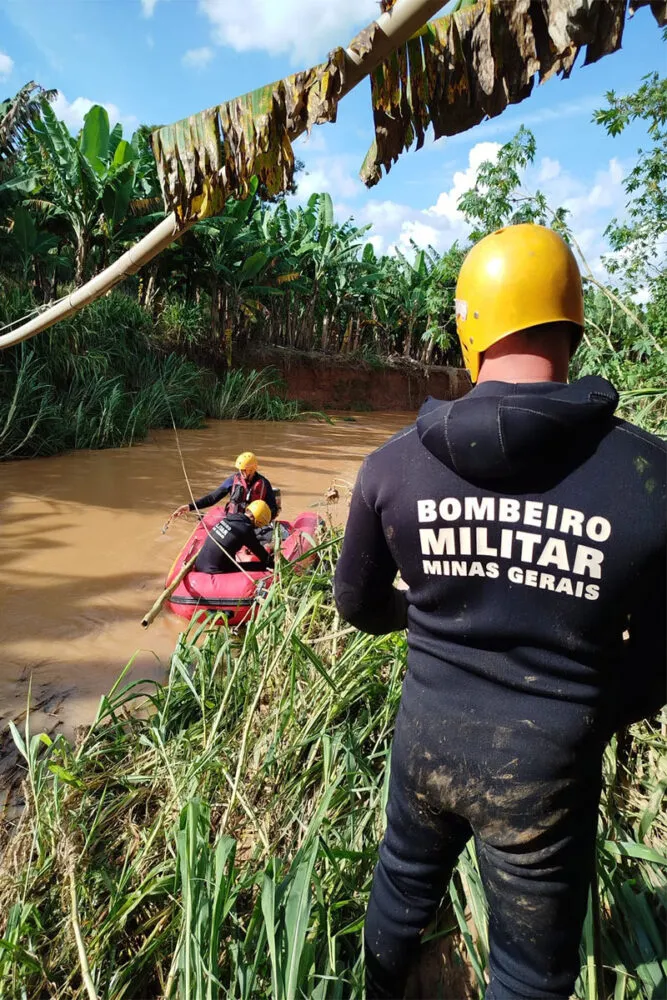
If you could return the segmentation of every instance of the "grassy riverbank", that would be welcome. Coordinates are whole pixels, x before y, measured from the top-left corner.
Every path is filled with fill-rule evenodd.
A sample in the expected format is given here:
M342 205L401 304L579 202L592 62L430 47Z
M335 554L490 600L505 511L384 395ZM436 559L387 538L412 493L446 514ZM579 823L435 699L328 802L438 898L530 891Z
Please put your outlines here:
M166 686L150 685L150 712L137 712L140 690L120 685L102 702L97 723L75 743L28 734L21 745L25 759L25 810L12 836L5 836L0 867L0 997L134 998L178 997L187 1000L230 998L361 998L361 927L383 816L387 757L405 662L405 636L369 637L344 628L333 609L330 583L338 543L326 542L318 572L302 578L284 570L255 623L240 638L223 629L195 628L178 643ZM667 982L666 916L657 899L667 888L666 820L660 804L667 784L665 735L652 725L635 726L630 747L609 747L600 823L599 866L605 982L604 997L657 999ZM487 956L485 906L471 848L461 861L440 931L456 928L447 945L453 971L441 995L480 996ZM592 922L586 924L578 997L596 997Z
M269 369L249 372L233 370L220 377L165 347L164 331L156 328L148 312L123 293L114 293L90 306L83 312L34 339L0 354L0 459L57 454L70 449L120 447L145 438L150 429L170 427L189 428L202 426L205 418L294 420L300 413L300 404L279 398L279 373ZM32 300L16 286L0 284L0 325L28 311Z

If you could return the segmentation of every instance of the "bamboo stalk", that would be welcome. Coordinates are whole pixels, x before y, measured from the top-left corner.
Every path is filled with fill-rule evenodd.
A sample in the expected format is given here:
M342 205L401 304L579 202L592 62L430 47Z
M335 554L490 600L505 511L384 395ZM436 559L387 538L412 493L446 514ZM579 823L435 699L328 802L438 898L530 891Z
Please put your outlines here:
M127 276L135 273L171 243L182 236L197 220L180 224L172 212L153 230L110 266L62 300L9 333L0 337L0 350L9 347L34 336L104 295ZM348 70L345 94L349 93L387 57L393 49L404 43L444 5L444 0L396 0L395 6L375 20L379 28L370 51L361 57L354 49L355 39L347 49Z
M10 347L39 333L61 320L72 315L107 292L126 277L135 273L145 264L182 235L189 228L191 224L179 225L174 214L170 214L159 225L125 253L108 268L42 313L8 333L0 337L0 349Z
M199 553L199 549L183 566L171 583L165 588L141 622L142 627L146 628L153 622L160 612L164 604L182 581L187 574L193 567Z

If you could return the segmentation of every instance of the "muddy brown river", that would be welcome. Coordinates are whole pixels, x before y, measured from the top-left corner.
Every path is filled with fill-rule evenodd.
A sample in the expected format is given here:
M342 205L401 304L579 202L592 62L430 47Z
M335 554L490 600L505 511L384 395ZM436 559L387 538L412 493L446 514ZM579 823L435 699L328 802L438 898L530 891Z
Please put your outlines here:
M32 728L70 732L93 719L101 696L108 691L129 659L135 658L130 676L161 679L183 622L164 612L146 632L139 621L162 589L165 575L193 526L187 517L175 522L165 535L160 530L173 508L190 498L173 431L154 432L150 441L132 448L75 453L45 459L0 463L0 637L0 733L9 719L23 720L30 690ZM184 466L196 498L219 484L232 470L238 452L253 449L260 459L260 469L282 493L283 515L288 518L312 506L340 523L346 515L345 483L353 483L362 458L414 417L410 414L357 414L353 423L337 416L333 425L308 421L292 423L213 421L203 430L178 432ZM327 507L323 496L334 482L341 484L341 502Z

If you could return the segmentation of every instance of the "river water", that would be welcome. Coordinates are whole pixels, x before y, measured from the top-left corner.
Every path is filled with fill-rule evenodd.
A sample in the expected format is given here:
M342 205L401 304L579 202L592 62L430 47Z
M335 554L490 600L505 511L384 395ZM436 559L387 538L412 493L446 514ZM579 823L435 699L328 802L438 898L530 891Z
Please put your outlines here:
M32 728L70 732L93 719L101 696L108 691L129 659L135 656L131 677L161 679L183 622L164 612L146 632L139 622L162 589L165 575L194 525L186 517L173 523L166 535L160 530L173 508L190 498L183 471L184 467L196 498L219 484L232 470L237 453L252 449L260 458L260 469L282 493L283 515L288 518L312 506L341 524L346 514L345 483L353 484L361 459L414 417L410 414L356 414L353 422L337 416L332 425L310 421L290 423L214 421L200 431L179 431L182 465L173 431L154 432L150 441L128 449L82 452L37 460L0 463L0 637L0 734L9 718L22 722L30 692ZM333 483L339 483L340 502L327 506L323 497Z

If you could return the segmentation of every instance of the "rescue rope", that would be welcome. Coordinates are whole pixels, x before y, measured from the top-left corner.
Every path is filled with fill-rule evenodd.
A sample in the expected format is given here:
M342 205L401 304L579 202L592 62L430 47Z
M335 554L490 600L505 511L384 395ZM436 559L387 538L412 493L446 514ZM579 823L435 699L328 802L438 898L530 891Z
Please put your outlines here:
M237 560L233 558L214 536L205 522L204 517L196 506L194 496L185 465L177 429L170 406L169 406L170 417L172 421L176 442L177 449L183 473L191 499L192 504L194 505L195 511L200 518L209 539L212 539L214 543L224 554L246 577L250 582L254 584L258 583L241 565ZM171 517L162 530L164 532L168 526Z

